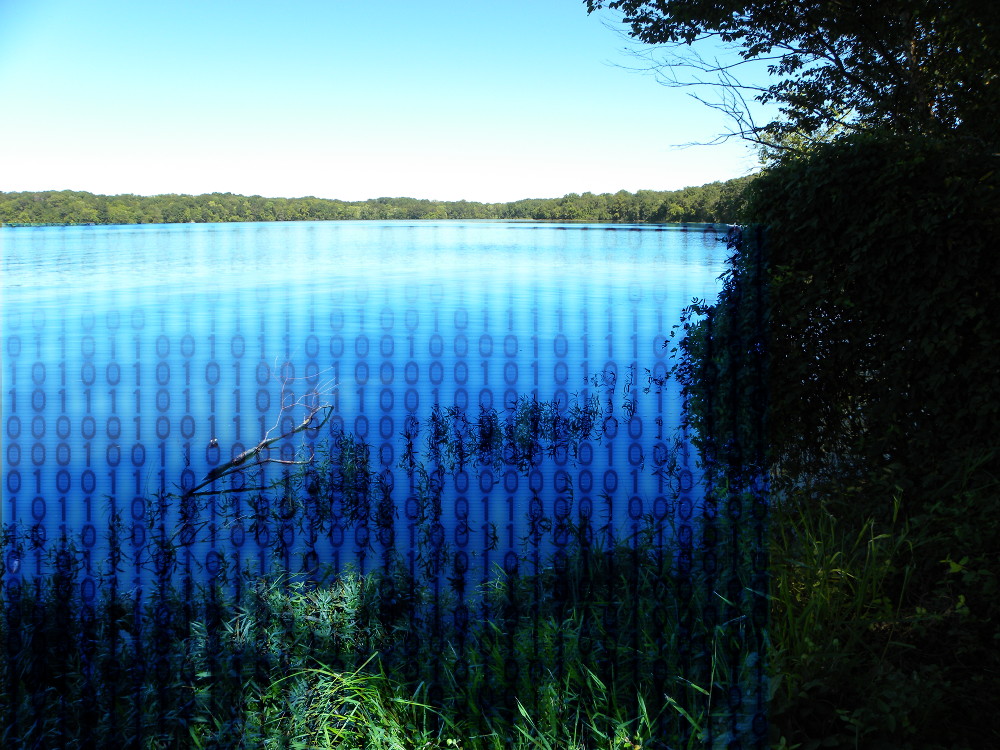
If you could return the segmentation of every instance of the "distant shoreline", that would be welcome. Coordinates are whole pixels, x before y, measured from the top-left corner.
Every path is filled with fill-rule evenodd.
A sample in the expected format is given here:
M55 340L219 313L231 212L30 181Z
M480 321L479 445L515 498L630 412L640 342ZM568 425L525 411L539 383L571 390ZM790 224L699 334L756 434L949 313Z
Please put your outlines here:
M109 196L80 191L0 192L0 223L3 227L300 221L377 220L453 220L536 221L629 224L694 223L736 223L743 203L743 193L753 176L673 191L640 190L633 194L623 190L613 194L571 193L559 198L522 200L504 203L487 203L404 198L379 198L353 202L315 198L269 198L222 193L203 194L199 196L171 194L152 196L123 195Z

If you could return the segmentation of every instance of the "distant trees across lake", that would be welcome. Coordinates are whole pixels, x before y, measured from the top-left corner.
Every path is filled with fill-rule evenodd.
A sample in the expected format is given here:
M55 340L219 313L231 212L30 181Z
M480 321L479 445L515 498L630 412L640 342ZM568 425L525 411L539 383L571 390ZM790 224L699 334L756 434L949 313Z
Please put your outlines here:
M553 199L527 199L505 203L488 203L400 198L380 198L352 202L311 197L297 198L269 198L220 192L195 196L171 194L152 196L125 195L107 196L78 191L0 192L0 224L116 224L347 220L433 219L541 220L628 223L735 222L743 202L743 192L753 176L672 191L640 190L633 194L623 190L613 194L573 193Z

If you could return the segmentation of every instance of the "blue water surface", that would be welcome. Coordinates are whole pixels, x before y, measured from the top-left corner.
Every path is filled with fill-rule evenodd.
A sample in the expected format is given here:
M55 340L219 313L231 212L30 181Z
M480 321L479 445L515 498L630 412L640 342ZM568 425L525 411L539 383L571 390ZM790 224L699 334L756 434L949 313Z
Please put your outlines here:
M187 565L214 576L233 552L241 565L269 566L279 536L286 565L298 573L326 563L372 565L389 549L413 555L423 533L462 565L479 571L559 544L559 531L587 520L607 540L626 534L644 517L666 520L696 502L696 481L661 470L672 455L681 409L676 387L644 389L669 370L669 333L692 298L714 298L726 258L725 227L475 222L296 222L268 223L2 228L3 523L33 541L8 554L8 575L44 573L51 550L71 539L89 581L113 575L141 580L151 540L198 532L186 542ZM266 485L294 473L345 434L369 446L370 471L392 492L392 530L344 521L317 540L299 525L262 527L250 519L252 492L227 502L224 491L234 481ZM509 420L519 399L554 404L560 409L591 404L597 399L600 428L566 449L520 465L505 456L459 462L435 455L431 413L465 414L472 425L485 413ZM237 475L206 484L194 510L183 511L180 498L245 451L282 434ZM133 553L124 572L108 562L107 530L115 518ZM414 500L435 485L442 515L428 521ZM323 426L294 431L312 413ZM538 530L539 516L553 521Z

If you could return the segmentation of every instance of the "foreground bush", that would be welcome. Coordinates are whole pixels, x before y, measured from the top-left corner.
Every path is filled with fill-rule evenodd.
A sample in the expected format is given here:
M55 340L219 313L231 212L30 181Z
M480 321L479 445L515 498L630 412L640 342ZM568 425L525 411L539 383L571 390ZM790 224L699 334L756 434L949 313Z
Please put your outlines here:
M241 576L224 585L164 587L150 591L107 591L96 607L83 606L60 575L5 588L0 629L7 650L0 674L0 701L5 707L2 747L292 747L425 748L526 747L593 748L701 746L713 737L723 738L737 716L749 726L755 710L752 697L761 666L759 645L746 618L701 620L695 615L718 610L719 595L697 576L678 574L676 559L645 536L603 550L574 545L566 554L532 572L504 574L466 594L431 589L414 580L401 563L363 576L348 571L323 583L277 577ZM748 705L739 711L732 701L733 690L742 690Z
M772 488L771 559L772 737L780 747L977 748L1000 745L991 703L1000 688L1000 601L997 576L1000 545L1000 441L995 427L1000 419L1000 320L992 311L1000 272L995 245L1000 223L997 158L958 141L914 140L869 133L845 138L770 169L750 186L747 219L763 229L748 230L737 244L723 294L715 304L690 307L678 367L704 454L724 467L734 445L747 445L748 419L736 408L738 394L758 387L740 352L763 351L767 360L765 469ZM766 296L763 314L747 301L756 293ZM719 346L729 340L746 342L741 350Z

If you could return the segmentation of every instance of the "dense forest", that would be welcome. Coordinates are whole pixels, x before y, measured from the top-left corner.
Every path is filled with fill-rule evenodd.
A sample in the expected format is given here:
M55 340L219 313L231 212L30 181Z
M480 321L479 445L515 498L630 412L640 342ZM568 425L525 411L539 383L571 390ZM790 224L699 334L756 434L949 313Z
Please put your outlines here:
M620 11L632 37L661 51L667 84L690 85L716 77L735 133L764 148L765 168L748 188L723 292L716 301L687 308L678 369L703 460L733 488L767 476L769 729L766 747L920 750L973 750L1000 746L996 709L1000 680L1000 319L994 313L1000 280L996 238L1000 228L1000 21L995 2L901 0L867 3L710 0L587 0L589 7ZM701 41L726 44L734 59L768 64L769 78L756 86L740 85L737 65L720 67L717 48L699 55ZM774 106L776 120L764 124L743 106L749 99Z
M108 196L79 191L57 191L0 193L0 225L51 224L121 224L339 220L458 219L582 221L627 223L732 222L739 208L744 190L752 176L673 191L640 190L633 194L623 190L613 194L573 193L554 199L527 199L505 203L484 203L464 201L438 201L408 198L381 198L352 202L311 197L295 198L270 198L217 193L196 196L171 194L154 196L122 195Z

